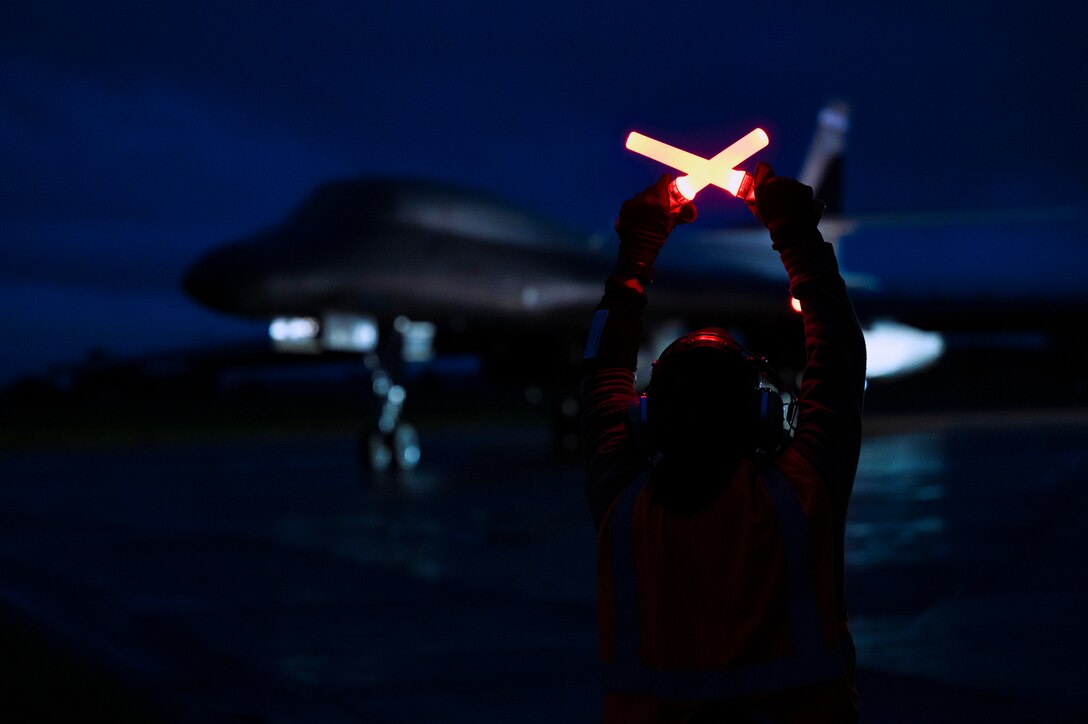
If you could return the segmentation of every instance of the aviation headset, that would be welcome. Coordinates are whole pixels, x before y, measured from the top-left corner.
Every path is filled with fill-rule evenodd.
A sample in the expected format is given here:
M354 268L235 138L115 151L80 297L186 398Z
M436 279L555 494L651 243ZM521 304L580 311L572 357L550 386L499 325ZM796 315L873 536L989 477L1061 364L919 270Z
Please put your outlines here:
M772 454L781 450L795 436L798 413L796 398L765 358L754 356L723 330L716 328L704 328L680 338L669 345L654 364L653 374L659 374L661 369L674 365L679 353L698 348L708 348L739 357L755 373L756 381L750 392L751 400L744 415L749 416L756 433L754 447L746 452L759 456ZM652 396L653 380L652 374L649 389L630 405L627 422L628 428L639 447L649 458L656 461L660 451L653 432Z

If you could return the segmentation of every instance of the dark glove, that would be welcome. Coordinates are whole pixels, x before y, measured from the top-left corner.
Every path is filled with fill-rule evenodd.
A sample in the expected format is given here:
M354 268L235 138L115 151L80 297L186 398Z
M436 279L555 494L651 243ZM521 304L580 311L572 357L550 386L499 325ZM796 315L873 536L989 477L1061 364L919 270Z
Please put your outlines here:
M813 189L793 179L776 176L771 165L760 161L755 170L753 191L746 201L749 208L759 221L765 225L770 233L773 248L780 252L793 244L820 238L816 228L823 211L823 203L813 199Z
M620 242L615 272L629 277L649 281L652 277L652 268L658 254L672 230L679 223L689 223L696 218L697 212L693 202L677 203L671 198L670 187L673 180L669 174L660 177L656 183L622 204L615 226Z

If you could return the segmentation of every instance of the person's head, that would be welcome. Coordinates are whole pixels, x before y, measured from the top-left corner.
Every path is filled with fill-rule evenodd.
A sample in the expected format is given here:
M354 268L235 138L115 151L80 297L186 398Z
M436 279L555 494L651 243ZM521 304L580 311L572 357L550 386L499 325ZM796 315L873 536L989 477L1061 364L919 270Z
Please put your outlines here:
M676 339L655 363L645 398L644 424L646 440L672 464L684 467L712 465L716 462L732 467L742 456L774 453L789 439L792 428L794 409L792 397L766 361L750 354L723 329L705 328Z

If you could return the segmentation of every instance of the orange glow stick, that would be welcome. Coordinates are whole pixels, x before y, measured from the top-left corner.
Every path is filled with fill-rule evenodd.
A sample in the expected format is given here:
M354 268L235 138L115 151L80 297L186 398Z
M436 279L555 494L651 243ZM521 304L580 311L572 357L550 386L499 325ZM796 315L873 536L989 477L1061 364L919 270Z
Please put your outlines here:
M677 179L678 190L690 200L699 191L707 185L713 184L736 196L746 174L734 167L769 144L769 138L764 130L757 128L709 160L679 149L636 132L630 132L625 145L628 149L683 172L689 176Z

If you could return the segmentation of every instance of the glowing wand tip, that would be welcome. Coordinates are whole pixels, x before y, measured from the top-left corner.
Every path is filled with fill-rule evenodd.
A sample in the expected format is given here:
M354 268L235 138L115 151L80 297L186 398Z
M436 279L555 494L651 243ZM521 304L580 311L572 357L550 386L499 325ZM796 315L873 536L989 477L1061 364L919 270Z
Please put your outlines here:
M674 182L676 189L687 201L693 200L698 192L708 184L699 182L689 176L679 176Z

